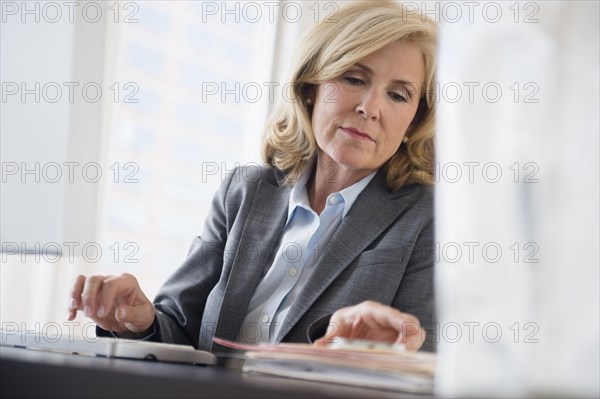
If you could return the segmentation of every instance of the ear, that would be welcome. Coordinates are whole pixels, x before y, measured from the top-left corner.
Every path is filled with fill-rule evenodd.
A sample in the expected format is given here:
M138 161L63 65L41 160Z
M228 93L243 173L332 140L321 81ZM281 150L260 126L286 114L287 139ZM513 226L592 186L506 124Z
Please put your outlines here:
M304 100L305 104L306 104L311 107L313 106L316 100L316 86L314 85L309 85L307 84L302 90L302 97Z

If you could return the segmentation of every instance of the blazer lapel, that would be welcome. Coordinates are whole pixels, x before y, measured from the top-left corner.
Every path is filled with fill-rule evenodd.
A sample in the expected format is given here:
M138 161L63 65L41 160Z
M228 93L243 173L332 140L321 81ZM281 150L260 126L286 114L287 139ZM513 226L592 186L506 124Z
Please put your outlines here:
M394 193L390 193L387 189L384 170L380 170L373 180L360 195L336 232L329 243L325 247L304 287L292 305L280 332L276 338L280 342L291 329L312 305L321 294L349 264L361 254L397 217L407 206L391 200L405 194L405 190L401 189Z
M272 263L276 247L280 239L287 217L290 189L286 187L277 179L269 179L263 178L260 182L254 195L237 248L226 289L224 293L217 329L215 335L221 338L235 340L247 313L247 308L255 289L264 273Z

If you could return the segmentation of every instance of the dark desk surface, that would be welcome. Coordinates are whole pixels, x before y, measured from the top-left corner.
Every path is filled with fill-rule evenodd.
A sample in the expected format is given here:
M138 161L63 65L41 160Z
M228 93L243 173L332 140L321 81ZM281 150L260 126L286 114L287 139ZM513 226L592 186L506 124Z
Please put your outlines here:
M169 364L147 361L103 358L7 347L0 347L0 398L49 397L72 398L187 398L195 397L226 398L236 397L251 398L314 398L319 397L358 398L392 398L413 397L426 398L426 396L325 383L297 380L264 375L243 373L238 370L219 367L206 367L189 365Z

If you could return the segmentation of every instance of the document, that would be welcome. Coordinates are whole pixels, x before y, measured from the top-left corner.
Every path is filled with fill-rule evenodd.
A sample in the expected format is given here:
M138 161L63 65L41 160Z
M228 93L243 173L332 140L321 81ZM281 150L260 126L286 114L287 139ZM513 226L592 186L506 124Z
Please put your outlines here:
M214 338L214 343L242 351L245 362L242 371L263 373L285 377L377 388L419 393L432 393L435 367L435 355L432 353L390 349L386 349L378 345L373 348L352 345L332 346L316 346L308 344L287 343L275 344L245 344Z

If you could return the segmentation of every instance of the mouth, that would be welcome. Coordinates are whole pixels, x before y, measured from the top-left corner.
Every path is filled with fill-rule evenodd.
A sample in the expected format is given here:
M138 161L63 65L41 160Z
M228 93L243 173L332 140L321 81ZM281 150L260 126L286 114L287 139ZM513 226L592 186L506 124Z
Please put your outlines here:
M365 141L375 142L375 140L368 134L357 129L350 127L340 127L340 129L353 138L360 140Z

